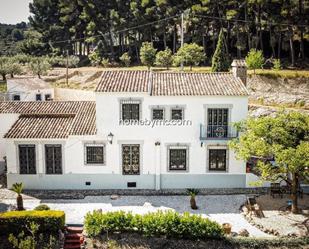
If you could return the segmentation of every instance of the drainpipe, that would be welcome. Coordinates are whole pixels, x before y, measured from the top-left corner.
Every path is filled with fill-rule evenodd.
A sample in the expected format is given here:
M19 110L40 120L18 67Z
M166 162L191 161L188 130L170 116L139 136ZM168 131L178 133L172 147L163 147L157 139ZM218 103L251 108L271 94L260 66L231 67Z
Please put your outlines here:
M160 146L160 142L158 141L156 142L155 143L155 188L156 190L160 190L161 188L161 161Z

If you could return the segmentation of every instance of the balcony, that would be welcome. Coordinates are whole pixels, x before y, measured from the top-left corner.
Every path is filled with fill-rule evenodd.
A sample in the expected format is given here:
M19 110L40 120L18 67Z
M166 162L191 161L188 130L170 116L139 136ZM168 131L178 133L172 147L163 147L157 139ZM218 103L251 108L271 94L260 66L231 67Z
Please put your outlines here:
M236 128L232 126L222 125L205 125L201 124L200 127L200 139L201 141L208 140L227 140L238 137L238 132Z

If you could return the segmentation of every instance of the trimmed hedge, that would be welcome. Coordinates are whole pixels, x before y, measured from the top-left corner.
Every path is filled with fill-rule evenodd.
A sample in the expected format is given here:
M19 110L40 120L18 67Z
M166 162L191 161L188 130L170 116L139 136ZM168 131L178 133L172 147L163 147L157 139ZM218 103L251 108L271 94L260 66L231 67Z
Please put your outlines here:
M202 218L200 215L191 215L188 213L180 214L172 211L164 212L160 211L155 213L150 213L143 215L134 215L131 213L126 213L122 211L104 213L97 211L93 211L92 213L88 213L85 217L84 226L89 236L96 236L107 231L112 232L136 232L148 236L153 236L166 235L167 237L195 239L202 238L221 238L223 235L223 229L219 224L206 218Z
M38 211L33 210L29 211L11 211L3 213L0 213L0 234L19 233L25 230L25 227L30 225L31 222L34 222L39 225L39 232L43 232L58 233L59 229L63 229L65 224L65 213L62 211L56 211L52 210L44 211Z

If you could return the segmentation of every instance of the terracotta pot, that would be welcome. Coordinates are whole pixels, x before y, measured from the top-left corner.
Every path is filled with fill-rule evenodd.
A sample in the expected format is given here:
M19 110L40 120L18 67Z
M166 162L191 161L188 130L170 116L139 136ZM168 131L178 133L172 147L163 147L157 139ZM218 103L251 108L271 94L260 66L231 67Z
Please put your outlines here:
M223 225L222 226L225 234L231 234L231 229L232 227L230 223L223 223Z

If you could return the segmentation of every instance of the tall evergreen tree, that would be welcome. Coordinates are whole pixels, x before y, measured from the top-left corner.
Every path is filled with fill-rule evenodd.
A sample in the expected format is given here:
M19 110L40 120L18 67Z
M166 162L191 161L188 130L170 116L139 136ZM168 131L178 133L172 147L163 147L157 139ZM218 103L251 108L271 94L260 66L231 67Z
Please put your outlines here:
M229 65L230 65L226 51L224 43L224 34L222 29L221 29L215 52L212 58L212 72L225 72L229 70Z

